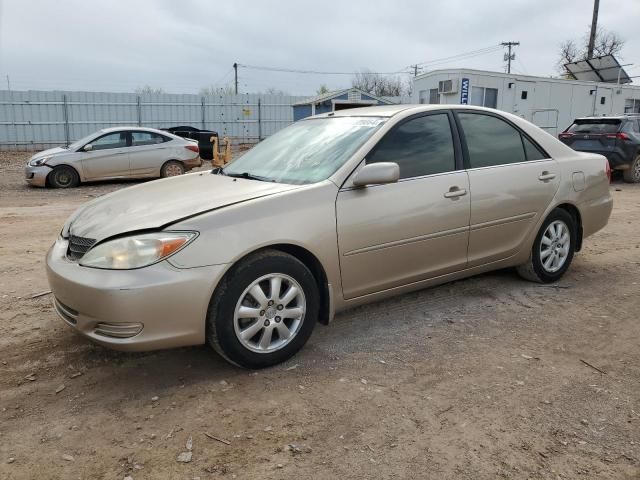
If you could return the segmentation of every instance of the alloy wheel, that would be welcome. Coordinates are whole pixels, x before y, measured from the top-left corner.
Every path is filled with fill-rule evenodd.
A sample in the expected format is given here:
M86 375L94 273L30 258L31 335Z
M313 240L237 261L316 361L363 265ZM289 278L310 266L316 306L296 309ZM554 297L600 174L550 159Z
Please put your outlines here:
M555 220L548 225L540 241L540 260L544 269L550 273L554 273L558 271L562 268L566 261L569 253L571 240L569 227L562 220Z
M249 285L241 295L234 312L234 328L237 339L246 349L259 353L271 353L281 349L290 343L299 331L304 320L306 309L306 301L303 289L297 281L288 275L277 273L261 276Z

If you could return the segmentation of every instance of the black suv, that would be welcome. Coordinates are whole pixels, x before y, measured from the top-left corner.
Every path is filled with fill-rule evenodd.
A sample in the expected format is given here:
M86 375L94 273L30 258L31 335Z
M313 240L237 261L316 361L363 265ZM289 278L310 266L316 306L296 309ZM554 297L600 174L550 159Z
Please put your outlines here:
M621 116L597 117L587 117L575 119L571 126L558 135L560 140L575 150L600 154L605 156L608 160L612 170L622 170L625 182L640 183L640 115L619 115Z

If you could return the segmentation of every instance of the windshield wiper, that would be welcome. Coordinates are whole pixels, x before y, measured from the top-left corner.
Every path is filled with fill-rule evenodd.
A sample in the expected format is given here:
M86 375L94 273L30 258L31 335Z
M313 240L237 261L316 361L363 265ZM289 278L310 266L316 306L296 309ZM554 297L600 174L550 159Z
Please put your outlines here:
M257 175L252 174L248 172L237 173L233 173L221 172L223 174L230 177L237 178L242 178L246 179L262 181L267 182L275 182L275 180L265 177Z

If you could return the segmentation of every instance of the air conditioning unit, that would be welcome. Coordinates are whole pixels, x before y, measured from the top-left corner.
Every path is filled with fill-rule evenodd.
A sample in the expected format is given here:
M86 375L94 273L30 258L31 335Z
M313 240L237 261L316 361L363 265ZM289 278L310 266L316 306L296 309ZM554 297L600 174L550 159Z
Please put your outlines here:
M457 93L458 85L458 81L450 79L448 80L439 81L438 86L438 94L444 94Z

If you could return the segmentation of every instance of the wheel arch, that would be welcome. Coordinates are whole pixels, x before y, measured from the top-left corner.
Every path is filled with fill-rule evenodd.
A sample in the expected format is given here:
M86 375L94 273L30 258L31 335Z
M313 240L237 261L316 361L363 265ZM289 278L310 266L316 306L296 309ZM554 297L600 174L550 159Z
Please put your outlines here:
M162 176L162 172L164 168L168 163L172 162L176 162L182 165L185 173L187 170L183 160L182 160L175 158L171 158L166 160L160 165L158 172L160 176Z
M81 184L84 180L83 176L78 168L68 163L61 163L54 165L50 165L51 170L48 172L46 178L45 183L47 187L51 187L50 180L50 176L54 171L57 168L64 167L68 167L74 170L78 176L78 179Z
M233 267L253 255L268 250L275 250L289 254L304 264L311 272L315 279L320 297L320 311L318 317L318 322L328 326L332 316L332 296L329 288L327 275L325 269L319 259L309 250L299 245L288 243L277 243L275 244L266 245L246 253L237 259L230 265L224 275L226 276ZM218 289L216 286L213 293Z
M169 159L168 159L162 163L161 168L165 166L167 163L172 162L176 162L181 163L184 167L184 161L180 159L176 158L171 158Z
M578 208L574 205L570 203L562 203L554 207L563 210L570 214L574 220L576 225L577 235L575 246L575 251L577 252L581 250L582 246L583 236L583 232L582 219L581 214Z

